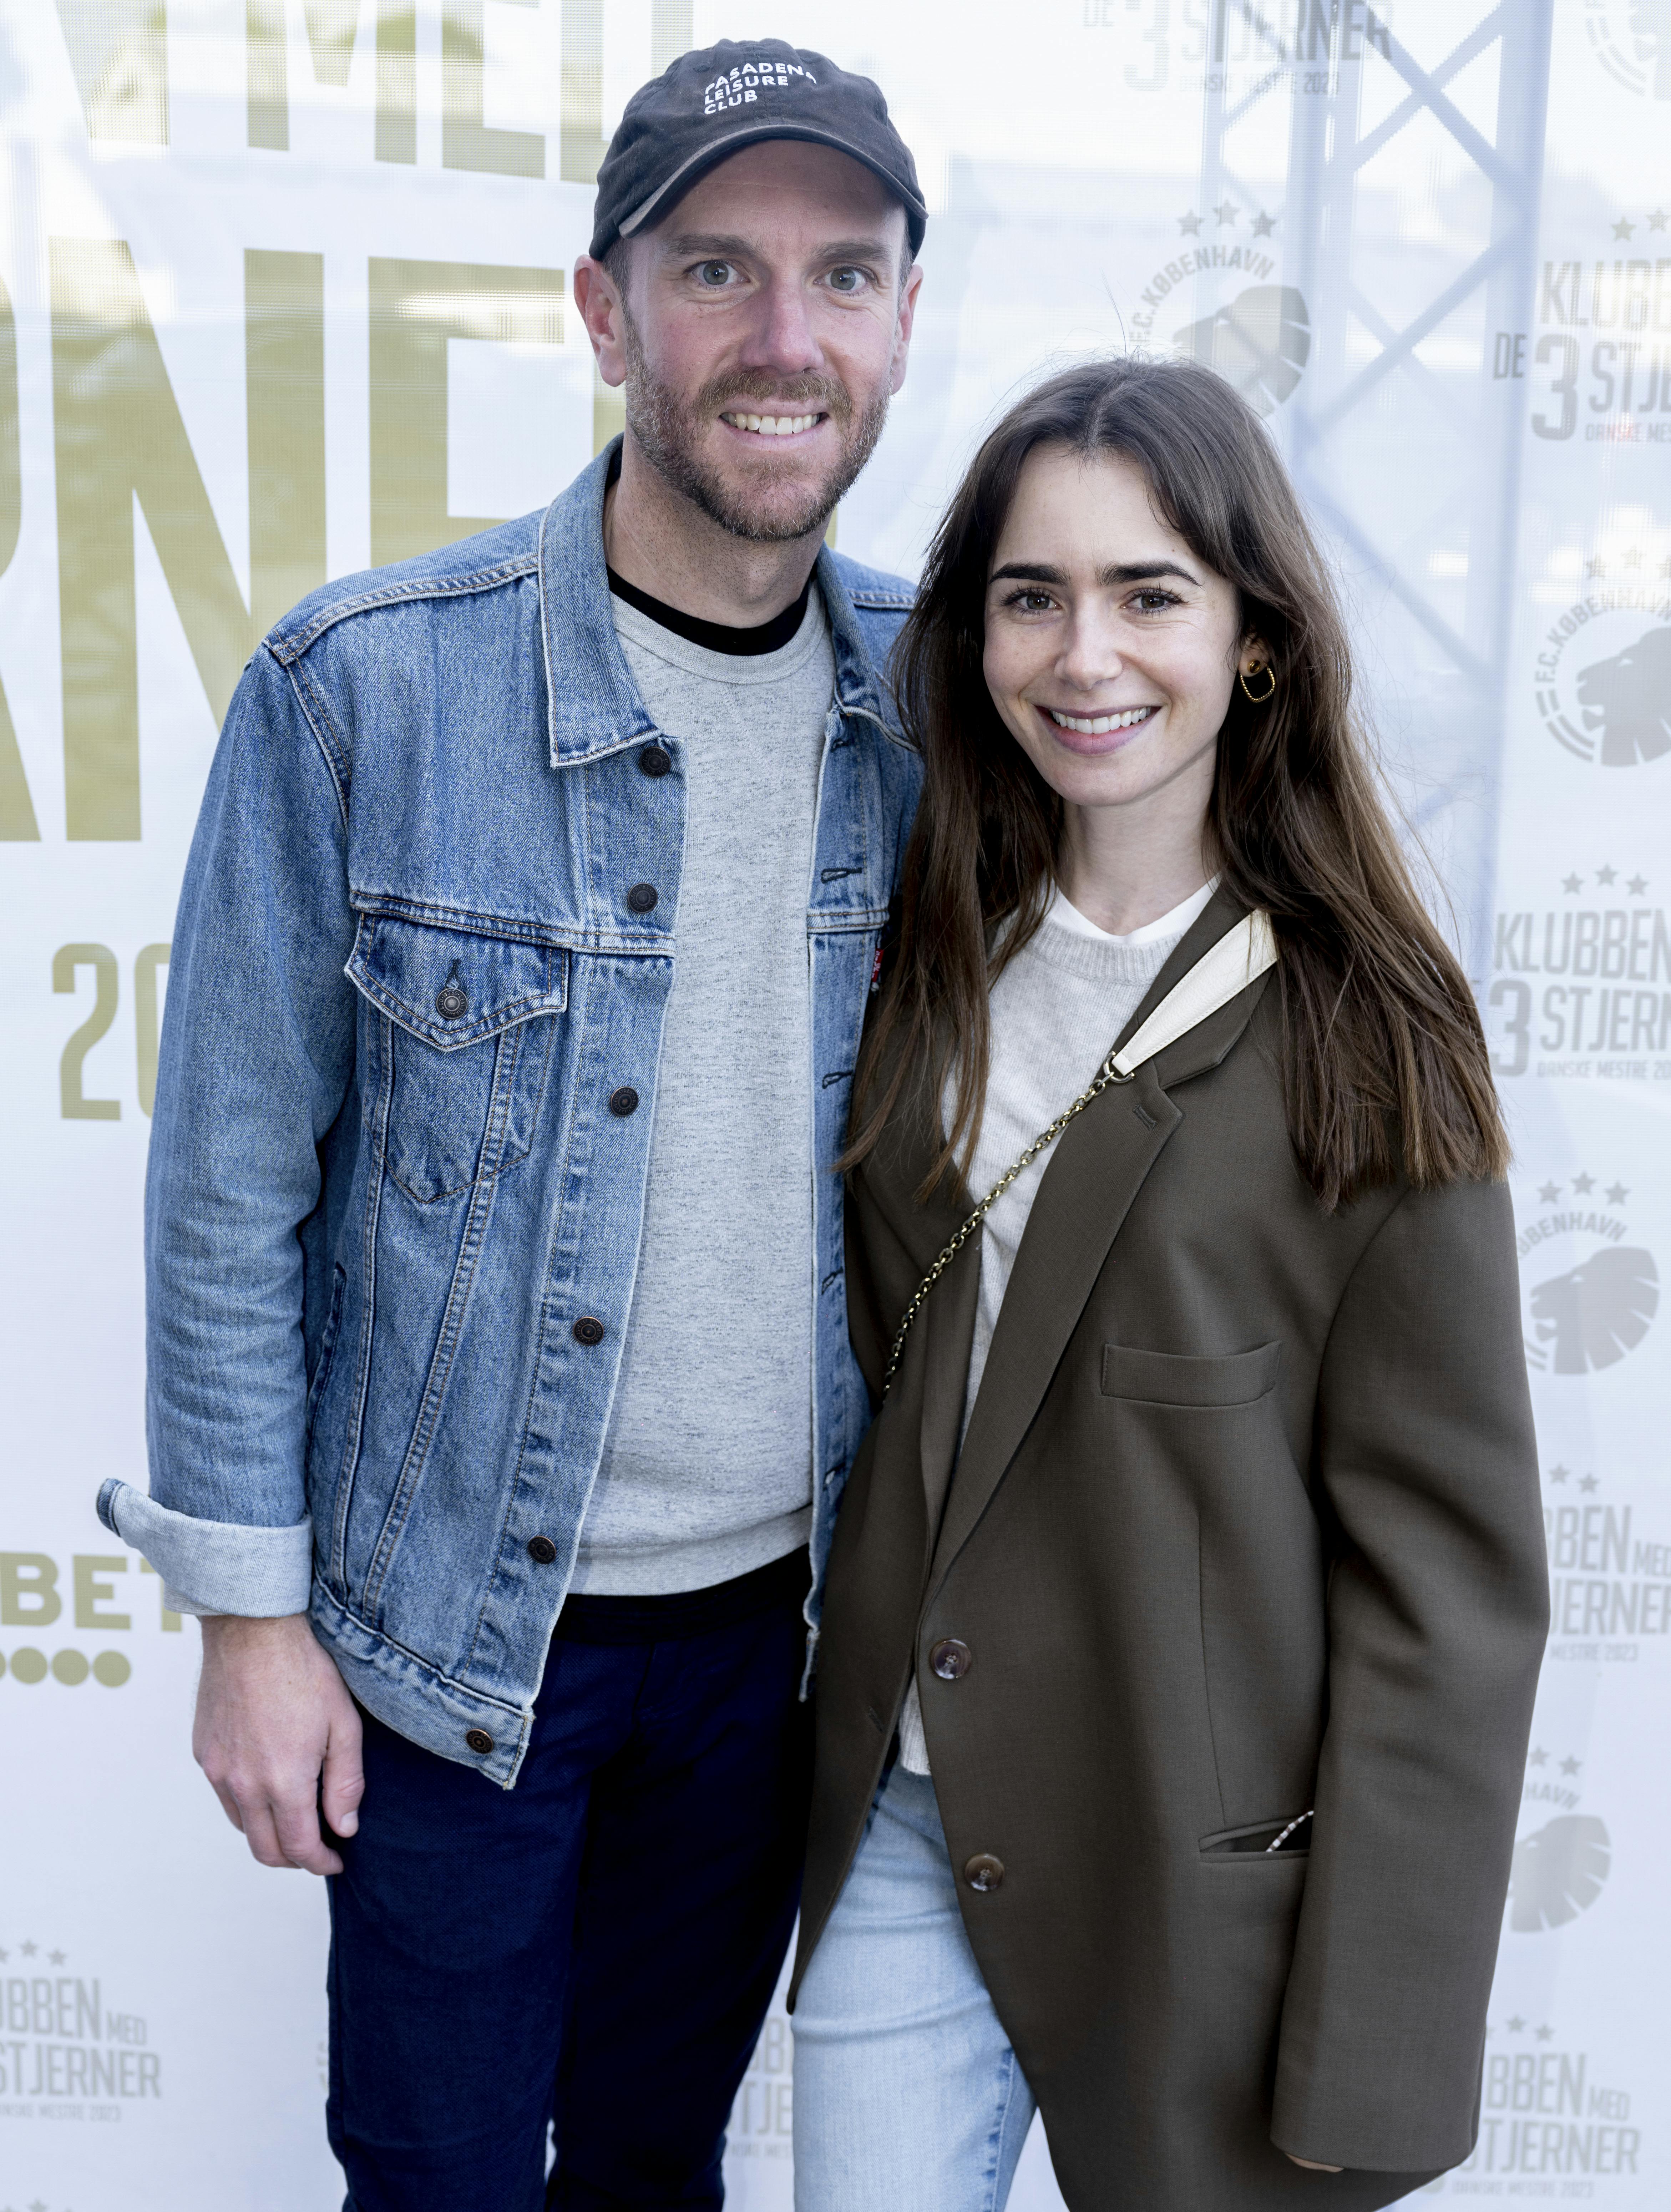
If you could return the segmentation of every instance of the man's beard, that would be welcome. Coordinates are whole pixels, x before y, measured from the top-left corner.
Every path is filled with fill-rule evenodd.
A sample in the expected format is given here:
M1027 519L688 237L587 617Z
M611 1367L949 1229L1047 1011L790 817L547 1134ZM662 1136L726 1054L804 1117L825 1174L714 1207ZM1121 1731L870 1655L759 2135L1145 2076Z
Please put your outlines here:
M757 543L783 543L802 538L819 530L867 464L886 422L888 394L883 392L858 410L844 384L817 376L776 377L758 370L713 380L688 404L650 368L629 317L624 328L626 418L638 447L664 480L728 533ZM778 412L824 411L839 436L838 453L821 482L791 485L733 486L702 453L702 442L722 405L734 411L749 401L774 404Z

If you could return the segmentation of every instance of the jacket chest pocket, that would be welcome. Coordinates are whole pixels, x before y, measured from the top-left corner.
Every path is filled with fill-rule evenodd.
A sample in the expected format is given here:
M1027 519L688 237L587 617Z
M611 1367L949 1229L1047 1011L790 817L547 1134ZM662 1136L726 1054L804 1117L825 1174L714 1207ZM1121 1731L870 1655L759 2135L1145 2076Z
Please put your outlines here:
M386 1097L385 1164L400 1187L422 1204L447 1199L526 1158L532 1146L550 1060L556 1018L567 1009L568 953L555 946L378 915L363 915L346 973L376 1013L374 1048L382 1062L364 1088L368 1112Z

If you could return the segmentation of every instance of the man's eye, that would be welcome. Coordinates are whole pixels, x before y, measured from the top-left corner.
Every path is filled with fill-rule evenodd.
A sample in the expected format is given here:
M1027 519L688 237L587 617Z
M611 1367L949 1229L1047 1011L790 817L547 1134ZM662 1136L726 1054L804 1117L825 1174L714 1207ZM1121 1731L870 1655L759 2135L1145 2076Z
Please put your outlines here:
M863 288L866 280L863 270L845 267L831 271L829 281L832 289L838 293L849 295L856 293Z
M715 260L700 264L697 273L699 281L706 289L723 289L732 273L732 265L726 262Z

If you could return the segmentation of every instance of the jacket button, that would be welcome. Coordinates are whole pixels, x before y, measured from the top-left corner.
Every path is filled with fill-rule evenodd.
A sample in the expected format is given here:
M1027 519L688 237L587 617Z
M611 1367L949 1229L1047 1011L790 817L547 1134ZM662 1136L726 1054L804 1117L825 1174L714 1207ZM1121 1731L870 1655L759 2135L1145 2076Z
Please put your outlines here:
M466 1733L465 1741L468 1748L478 1755L486 1755L491 1753L495 1747L494 1739L484 1730L480 1729L471 1729Z
M530 1539L526 1546L527 1553L537 1563L543 1565L553 1564L557 1557L557 1549L553 1540L542 1534Z
M608 1103L610 1110L615 1116L625 1118L635 1111L640 1103L639 1093L632 1086L622 1086L611 1094Z
M572 1334L576 1340L585 1346L592 1346L603 1341L605 1333L605 1326L598 1318L584 1315L574 1322Z
M974 1856L966 1862L963 1870L964 1879L970 1887L979 1893L987 1893L997 1889L1003 1881L1005 1871L1002 1863L995 1856L985 1853Z
M945 1680L959 1680L968 1673L972 1664L972 1656L968 1646L959 1639L947 1638L935 1644L930 1653L930 1665L936 1676Z
M659 895L655 886L646 882L631 885L627 893L627 905L633 913L639 915L647 914L657 906Z
M672 765L670 754L660 745L653 744L643 747L638 756L638 763L641 772L647 777L658 779L668 774Z

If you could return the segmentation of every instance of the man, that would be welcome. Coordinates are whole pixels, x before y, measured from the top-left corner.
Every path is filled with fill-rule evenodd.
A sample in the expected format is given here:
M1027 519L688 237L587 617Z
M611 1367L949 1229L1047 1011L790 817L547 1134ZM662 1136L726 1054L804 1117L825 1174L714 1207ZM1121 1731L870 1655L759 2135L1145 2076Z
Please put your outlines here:
M878 677L909 589L821 549L829 514L868 459L906 367L925 214L911 160L873 84L774 40L688 55L633 99L599 175L595 230L574 287L606 381L626 386L627 434L543 514L314 594L275 629L246 670L217 753L182 895L147 1191L151 1497L106 1483L99 1509L204 1624L195 1752L258 1860L332 1875L331 2128L355 2212L718 2206L724 2123L772 1990L794 1911L805 1814L805 1621L866 1401L847 1347L837 1154L871 970L919 780Z

